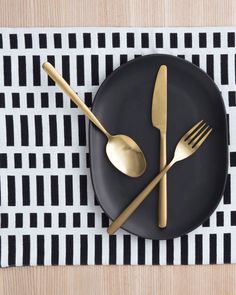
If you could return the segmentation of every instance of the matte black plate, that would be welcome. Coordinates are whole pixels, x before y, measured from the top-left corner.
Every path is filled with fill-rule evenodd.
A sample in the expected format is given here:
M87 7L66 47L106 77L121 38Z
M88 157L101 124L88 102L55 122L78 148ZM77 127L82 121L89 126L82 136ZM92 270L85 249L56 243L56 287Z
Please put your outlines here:
M194 229L204 222L213 212L221 199L227 175L228 163L227 129L225 108L220 92L214 83L202 70L185 60L169 55L148 55L129 62L116 70L104 81L96 95L92 110L111 134L126 134L130 136L139 144L147 159L147 169L144 175L138 178L130 178L124 175L114 168L106 156L105 152L106 138L91 123L90 128L90 140L91 174L94 187L99 203L110 218L115 219L118 215L130 202L149 182L159 172L159 131L152 126L151 119L151 108L153 88L157 71L162 63L168 66L168 121L167 150L168 160L171 160L177 142L188 129L195 123L202 119L212 126L214 131L197 153L185 160L176 164L168 174L168 225L166 229L158 229L157 224L157 205L158 187L150 195L123 226L124 229L139 236L152 239L168 239L182 235Z

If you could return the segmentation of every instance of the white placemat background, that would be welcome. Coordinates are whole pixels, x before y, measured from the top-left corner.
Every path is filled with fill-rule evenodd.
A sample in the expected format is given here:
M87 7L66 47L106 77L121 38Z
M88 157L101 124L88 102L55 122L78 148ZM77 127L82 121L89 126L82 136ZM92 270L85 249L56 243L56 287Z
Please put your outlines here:
M235 94L236 74L235 27L227 28L0 28L0 122L1 126L0 147L0 265L4 267L17 265L114 264L189 264L236 263L236 253L233 249L236 242L236 201L234 197L236 192L236 99ZM210 75L221 90L228 116L229 130L230 167L225 193L217 209L207 222L186 236L167 241L154 241L138 238L122 230L110 238L105 230L110 222L96 202L90 179L87 130L89 122L84 116L60 91L41 69L42 63L47 60L53 63L90 107L100 83L120 64L139 56L154 53L163 53L177 55L195 63Z

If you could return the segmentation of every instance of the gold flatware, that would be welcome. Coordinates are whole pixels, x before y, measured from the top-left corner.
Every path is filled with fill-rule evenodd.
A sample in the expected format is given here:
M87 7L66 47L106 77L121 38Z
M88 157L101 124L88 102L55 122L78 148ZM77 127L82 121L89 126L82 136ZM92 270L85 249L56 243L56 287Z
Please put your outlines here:
M152 104L152 123L155 128L159 129L160 133L160 171L164 168L166 164L166 143L167 121L167 65L162 65L158 71L156 79L153 93ZM158 211L158 224L160 228L165 228L167 225L167 175L165 174L160 181L159 186Z
M110 235L116 232L118 228L122 226L129 217L139 206L147 197L150 193L155 187L162 178L175 163L184 159L190 156L196 152L210 134L213 128L211 128L201 121L200 121L187 132L180 140L176 146L174 156L170 163L154 178L140 194L136 197L134 199L126 209L112 222L107 231Z
M129 176L133 177L137 177L143 174L146 168L146 161L143 153L139 147L134 140L129 137L125 135L111 135L104 127L86 105L78 96L72 88L68 84L63 78L49 62L45 62L42 67L45 71L72 100L84 113L93 123L99 130L105 134L108 140L106 147L106 153L109 159L114 166L120 171Z

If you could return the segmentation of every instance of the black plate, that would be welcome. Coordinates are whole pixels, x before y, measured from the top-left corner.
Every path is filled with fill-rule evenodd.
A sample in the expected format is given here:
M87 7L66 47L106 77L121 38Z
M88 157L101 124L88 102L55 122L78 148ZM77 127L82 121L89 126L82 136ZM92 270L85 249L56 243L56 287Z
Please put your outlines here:
M159 131L153 127L151 121L151 108L153 88L157 71L162 63L168 66L168 128L167 143L168 147L167 156L170 161L172 157L175 147L181 136L194 124L202 118L213 127L214 131L197 153L185 160L176 164L168 174L168 225L166 229L158 229L157 224L157 203L158 189L154 190L123 226L124 229L139 236L152 239L168 239L182 235L194 229L204 222L213 212L221 199L227 175L228 162L227 128L225 107L220 92L214 83L202 70L185 60L169 55L148 55L129 62L116 70L104 81L96 95L92 109L95 114L112 134L126 134L130 136L139 144L147 159L147 169L144 175L138 178L129 178L114 168L106 156L105 152L106 138L90 123L90 142L91 172L93 184L99 203L110 218L115 219L118 215L130 202L149 182L158 173L159 161Z

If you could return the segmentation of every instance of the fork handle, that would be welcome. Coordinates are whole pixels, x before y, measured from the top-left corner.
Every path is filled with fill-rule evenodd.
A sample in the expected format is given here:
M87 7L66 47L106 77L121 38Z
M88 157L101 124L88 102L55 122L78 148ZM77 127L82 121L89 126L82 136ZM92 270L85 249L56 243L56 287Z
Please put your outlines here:
M147 197L159 182L161 179L168 171L175 162L172 160L156 177L152 180L138 196L136 196L134 200L130 203L126 209L122 211L122 212L111 224L108 228L107 231L110 235L115 233L126 221L130 216L139 206Z

